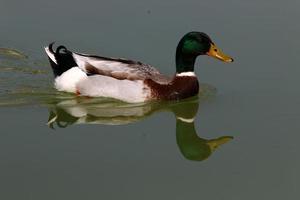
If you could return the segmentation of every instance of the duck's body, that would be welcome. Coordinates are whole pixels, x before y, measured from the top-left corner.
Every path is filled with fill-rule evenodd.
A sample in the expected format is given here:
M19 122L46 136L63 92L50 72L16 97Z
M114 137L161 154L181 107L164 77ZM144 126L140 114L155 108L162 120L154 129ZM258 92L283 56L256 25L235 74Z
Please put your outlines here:
M54 53L51 43L45 50L49 58L55 77L55 87L60 91L70 92L85 96L96 97L107 97L133 103L139 102L143 102L151 100L175 100L182 99L196 95L199 90L199 84L196 76L194 72L194 63L197 56L204 52L194 53L192 48L200 48L194 44L186 43L187 39L182 38L177 48L176 57L177 72L172 78L168 77L161 74L158 70L151 66L143 63L124 59L112 58L83 54L75 53L68 50L63 46L59 46ZM211 42L207 35L197 35L204 33L192 32L184 36L192 35L195 41L201 36L208 40L207 42ZM195 45L193 47L185 45ZM190 36L188 41L191 42ZM210 46L207 51L211 48ZM187 52L189 50L192 52Z

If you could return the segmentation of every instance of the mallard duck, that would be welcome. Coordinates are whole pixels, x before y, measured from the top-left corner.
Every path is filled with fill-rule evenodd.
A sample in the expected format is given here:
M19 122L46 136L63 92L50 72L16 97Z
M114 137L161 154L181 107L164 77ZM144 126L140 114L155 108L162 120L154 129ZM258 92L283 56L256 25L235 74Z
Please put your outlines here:
M161 74L158 70L151 66L140 62L119 58L104 57L72 52L63 46L58 46L55 52L53 49L53 43L49 44L45 49L52 67L55 78L54 84L57 90L74 93L78 95L93 97L108 97L131 103L143 102L153 100L177 100L187 98L198 94L199 88L198 80L194 72L194 66L196 58L200 55L209 55L225 62L233 62L232 58L223 54L221 50L217 48L208 35L201 32L190 32L182 37L177 47L176 54L176 74L172 77L168 77Z

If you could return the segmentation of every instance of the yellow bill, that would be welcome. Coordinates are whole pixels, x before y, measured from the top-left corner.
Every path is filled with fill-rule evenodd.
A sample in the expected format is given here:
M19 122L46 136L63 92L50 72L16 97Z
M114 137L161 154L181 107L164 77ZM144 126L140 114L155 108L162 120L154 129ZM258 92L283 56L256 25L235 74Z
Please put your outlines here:
M207 51L207 55L218 59L225 62L233 62L233 58L230 57L224 54L216 45L212 43L210 48L208 52Z

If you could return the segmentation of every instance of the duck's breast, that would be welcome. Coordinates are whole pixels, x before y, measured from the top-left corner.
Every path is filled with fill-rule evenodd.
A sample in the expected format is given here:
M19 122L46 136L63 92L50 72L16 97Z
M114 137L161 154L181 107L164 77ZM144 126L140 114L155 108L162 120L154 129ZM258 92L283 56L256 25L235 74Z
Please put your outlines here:
M147 85L150 89L151 87L151 96L153 99L170 100L177 100L186 98L194 96L199 93L199 85L198 80L196 76L175 76L171 82L167 84L161 84L150 79L145 80L145 85Z
M76 91L77 84L88 77L82 70L77 67L74 67L66 71L59 76L56 77L54 81L54 85L57 90L67 92L75 93Z

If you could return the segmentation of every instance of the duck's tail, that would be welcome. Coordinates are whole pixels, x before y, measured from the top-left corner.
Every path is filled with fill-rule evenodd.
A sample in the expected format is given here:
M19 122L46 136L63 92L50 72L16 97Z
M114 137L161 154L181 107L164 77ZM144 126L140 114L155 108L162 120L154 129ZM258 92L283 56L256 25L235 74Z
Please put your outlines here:
M55 77L59 76L66 71L73 67L77 66L77 65L73 57L73 55L71 51L67 50L67 48L63 46L58 46L56 49L56 51L53 50L53 46L54 42L52 43L50 43L46 48L45 46L45 50L49 59L53 72Z

